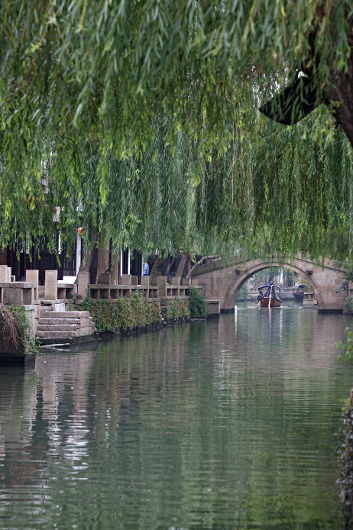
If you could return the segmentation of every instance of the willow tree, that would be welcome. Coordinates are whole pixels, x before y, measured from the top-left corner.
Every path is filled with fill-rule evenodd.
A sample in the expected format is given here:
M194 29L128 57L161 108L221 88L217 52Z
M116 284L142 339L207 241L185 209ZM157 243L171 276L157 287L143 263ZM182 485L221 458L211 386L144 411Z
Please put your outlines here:
M339 238L347 238L346 208L350 206L351 181L347 171L350 152L345 152L345 163L339 164L334 142L345 144L343 137L336 138L335 127L340 126L351 144L353 139L352 1L228 0L193 1L81 0L7 0L0 4L1 74L0 78L2 171L0 178L1 204L5 221L16 218L18 195L22 194L24 219L28 200L32 212L35 203L44 204L41 161L55 153L55 194L65 213L80 197L85 161L82 145L98 145L95 176L99 181L99 199L103 206L111 190L111 158L135 165L146 155L153 165L156 160L156 122L168 121L167 131L158 139L170 147L171 158L178 150L178 135L182 132L190 146L184 150L188 158L193 145L191 180L197 191L195 214L198 237L208 245L248 243L248 237L263 231L271 244L275 237L281 247L312 247L305 240L316 241L315 252L334 236L330 226L331 218L339 221ZM308 134L308 126L300 123L288 132L279 124L270 138L264 135L264 122L259 109L280 122L293 124L316 108L310 119L312 140L303 148L303 134ZM159 170L158 193L178 186L178 174ZM334 196L320 188L330 163L335 172ZM141 224L150 214L140 192L136 218L130 217L131 224ZM168 201L160 200L152 212L166 221L171 210ZM291 154L305 154L307 172L301 170ZM267 207L277 186L277 217ZM139 187L149 186L149 173L140 172ZM149 240L156 244L159 236L151 225ZM129 192L121 195L122 204L129 204ZM174 164L164 159L164 169ZM325 159L330 148L335 154ZM325 172L320 174L321 157ZM300 218L304 209L308 216ZM284 149L283 138L289 142ZM347 199L339 202L343 193Z

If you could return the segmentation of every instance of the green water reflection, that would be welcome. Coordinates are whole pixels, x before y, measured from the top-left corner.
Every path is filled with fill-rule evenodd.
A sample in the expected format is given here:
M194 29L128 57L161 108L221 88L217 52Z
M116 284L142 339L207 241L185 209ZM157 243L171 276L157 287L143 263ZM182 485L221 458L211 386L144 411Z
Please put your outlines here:
M318 315L316 311L292 306L270 311L239 304L235 315L222 315L219 319L171 328L149 334L43 355L38 359L34 370L3 369L0 373L0 528L9 529L218 529L268 528L291 529L338 528L339 510L335 486L336 474L335 449L340 410L349 393L353 378L352 368L337 363L334 342L342 339L347 320L340 315Z

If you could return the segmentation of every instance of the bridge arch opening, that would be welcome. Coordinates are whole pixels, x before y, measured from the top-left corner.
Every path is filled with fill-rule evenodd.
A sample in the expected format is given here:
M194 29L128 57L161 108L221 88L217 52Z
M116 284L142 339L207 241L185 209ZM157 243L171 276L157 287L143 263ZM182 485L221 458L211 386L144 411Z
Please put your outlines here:
M249 269L244 266L242 268L242 272L236 276L229 288L225 298L224 309L229 307L234 308L240 290L245 283L249 279L257 273L266 269L285 268L290 269L298 273L312 288L318 301L318 307L319 309L324 307L324 305L321 293L316 283L306 271L293 264L282 263L282 264L266 262L266 263L249 264Z

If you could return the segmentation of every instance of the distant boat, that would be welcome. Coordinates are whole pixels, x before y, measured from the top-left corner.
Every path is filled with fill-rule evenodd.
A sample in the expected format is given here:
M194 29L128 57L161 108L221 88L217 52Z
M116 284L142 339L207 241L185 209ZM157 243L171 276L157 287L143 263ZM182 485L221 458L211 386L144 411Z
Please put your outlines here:
M297 302L303 301L304 297L304 290L306 286L307 288L307 284L300 284L297 289L297 291L292 293L295 298Z
M256 300L257 300L259 307L280 307L282 303L282 301L275 289L279 289L277 290L280 291L280 287L275 285L272 286L272 291L270 296L269 296L266 291L265 296L262 292L263 288L267 290L268 285L263 285L265 286L258 287L259 294Z

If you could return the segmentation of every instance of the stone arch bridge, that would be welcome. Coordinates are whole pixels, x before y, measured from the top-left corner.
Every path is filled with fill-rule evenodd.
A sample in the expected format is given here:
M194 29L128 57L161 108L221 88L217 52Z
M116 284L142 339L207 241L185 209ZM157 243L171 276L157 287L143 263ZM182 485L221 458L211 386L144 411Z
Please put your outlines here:
M219 299L221 312L229 312L233 311L238 294L243 284L257 272L272 267L282 267L289 268L299 273L313 289L318 303L316 307L322 312L342 312L347 292L334 293L335 289L343 279L344 270L336 268L332 262L325 260L323 265L318 266L308 259L302 258L296 258L289 262L274 262L257 259L249 261L245 259L235 258L231 260L223 259L200 265L192 271L192 279L198 281L198 285L203 285L206 299L210 300Z

